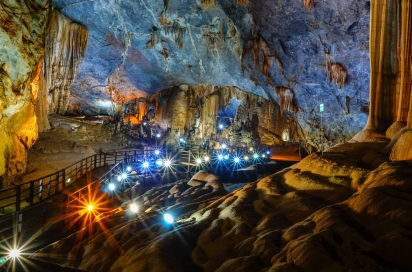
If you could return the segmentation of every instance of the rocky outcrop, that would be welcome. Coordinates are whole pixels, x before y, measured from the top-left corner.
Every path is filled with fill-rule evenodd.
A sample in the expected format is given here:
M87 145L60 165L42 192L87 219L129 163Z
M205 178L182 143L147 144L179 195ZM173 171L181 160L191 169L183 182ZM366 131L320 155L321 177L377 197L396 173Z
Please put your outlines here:
M41 79L42 57L44 53L44 33L49 11L48 6L48 1L18 1L10 0L0 2L0 42L1 46L0 53L0 149L0 176L4 177L5 183L0 186L7 187L12 179L25 172L27 160L26 150L32 146L38 137L38 130L34 105L39 93L39 86Z
M63 114L66 107L69 88L85 50L87 39L87 30L78 24L72 22L56 11L52 11L48 1L20 1L8 0L0 3L0 39L2 46L0 53L0 100L1 107L0 114L0 176L5 176L5 186L9 186L10 181L25 171L27 160L26 150L34 144L38 136L38 131L44 131L50 128L47 116L49 112L49 102L52 110ZM50 91L51 97L50 101L46 100Z

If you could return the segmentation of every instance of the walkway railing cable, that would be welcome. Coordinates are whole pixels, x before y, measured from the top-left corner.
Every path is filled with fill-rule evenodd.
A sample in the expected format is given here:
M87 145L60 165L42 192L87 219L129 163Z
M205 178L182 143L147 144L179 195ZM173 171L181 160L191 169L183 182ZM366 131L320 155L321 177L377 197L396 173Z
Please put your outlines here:
M131 155L135 156L143 154L149 150L141 148L143 149L133 149L125 151L117 151L110 153L106 153L96 154L83 159L63 169L43 177L20 184L17 184L13 187L1 190L0 191L0 213L5 214L12 214L20 211L23 207L31 206L58 193L87 173L96 168L109 165L115 165L125 157Z

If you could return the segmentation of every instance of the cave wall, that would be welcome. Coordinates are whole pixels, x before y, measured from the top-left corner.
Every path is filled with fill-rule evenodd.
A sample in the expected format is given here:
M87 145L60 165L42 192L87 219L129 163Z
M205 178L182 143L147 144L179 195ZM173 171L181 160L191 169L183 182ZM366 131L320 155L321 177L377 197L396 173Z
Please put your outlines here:
M25 172L27 164L27 151L38 138L38 132L45 131L50 128L47 116L49 111L63 113L68 104L66 103L69 96L69 87L76 73L87 43L87 30L82 26L66 18L51 7L49 0L30 0L20 1L9 0L0 2L0 115L0 187L8 187L12 181Z
M119 96L145 96L183 84L194 86L204 83L216 86L233 86L280 103L282 98L276 90L283 87L291 90L296 111L295 119L301 139L320 149L320 120L319 103L325 103L325 111L323 117L326 141L325 146L329 146L349 140L366 125L369 109L369 35L370 0L329 1L316 1L306 5L300 1L228 0L204 1L168 1L166 6L163 1L88 1L54 0L53 5L65 15L87 27L90 36L84 60L79 69L79 74L72 84L70 102L68 113L89 115L115 113L110 104ZM114 94L109 86L119 91Z
M12 179L25 171L27 158L26 150L31 147L38 137L38 131L34 105L37 98L39 85L38 81L42 66L42 57L44 53L43 39L49 11L48 6L49 2L44 0L30 0L20 1L8 0L0 2L0 105L0 175L3 181L0 187L8 186Z

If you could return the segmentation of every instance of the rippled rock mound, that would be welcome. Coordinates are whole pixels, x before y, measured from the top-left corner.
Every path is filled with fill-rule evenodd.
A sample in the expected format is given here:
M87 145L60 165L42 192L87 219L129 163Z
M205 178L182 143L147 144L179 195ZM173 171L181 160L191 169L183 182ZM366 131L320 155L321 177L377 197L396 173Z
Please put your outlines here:
M160 215L150 213L138 220L128 220L119 216L111 218L121 224L110 229L112 242L108 242L104 233L98 231L90 238L74 244L76 234L40 250L34 257L67 265L72 263L67 259L76 258L75 267L89 271L313 271L408 271L412 269L409 253L412 249L412 237L410 231L412 208L411 162L388 162L388 156L379 152L385 144L366 144L346 144L325 152L323 158L318 154L312 154L294 166L250 184L218 199L204 202L191 201L185 206L167 210L179 219L173 228L162 223ZM183 184L175 184L173 191L178 189Z

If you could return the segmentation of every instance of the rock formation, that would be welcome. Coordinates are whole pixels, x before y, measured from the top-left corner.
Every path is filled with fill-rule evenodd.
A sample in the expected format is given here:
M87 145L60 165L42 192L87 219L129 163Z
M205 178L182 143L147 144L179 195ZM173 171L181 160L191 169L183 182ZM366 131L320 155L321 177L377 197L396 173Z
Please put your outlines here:
M44 131L50 128L47 117L49 109L63 113L68 101L69 88L85 50L87 38L87 32L79 25L72 22L56 11L52 11L48 1L17 1L11 0L0 3L1 33L0 38L2 46L0 53L0 98L1 107L0 138L0 176L4 177L5 183L0 185L7 187L16 176L23 174L26 168L27 158L26 150L32 146L38 137L38 131ZM48 102L48 91L50 91L53 98ZM65 89L64 93L58 94Z
M408 271L412 269L409 254L412 244L409 238L410 219L408 215L412 210L409 196L411 192L410 162L388 162L388 156L376 156L384 144L344 144L331 149L322 156L314 153L292 167L248 185L220 198L209 201L190 202L167 211L179 219L172 229L162 224L160 216L152 215L139 218L144 221L127 220L123 215L113 218L119 225L110 230L112 242L108 242L107 233L97 230L93 237L87 238L86 228L37 252L33 257L90 271L290 271ZM191 184L201 186L203 182ZM177 183L173 190L179 190ZM77 237L85 237L79 242Z
M412 49L411 36L412 33L410 27L412 6L410 1L371 1L371 39L370 43L371 61L370 102L369 118L364 130L354 137L354 141L372 141L383 136L376 133L382 133L389 128L387 135L390 137L395 135L404 124L411 129L411 98L410 94L411 90L411 72L410 68L411 64L410 53ZM393 122L395 123L390 127Z
M240 135L236 142L240 145L249 146L253 144L264 144L268 145L281 144L280 137L289 119L283 113L277 104L266 99L241 90L233 86L221 87L203 84L196 86L191 86L183 85L160 92L148 98L148 103L154 106L156 114L152 124L159 126L162 131L166 131L169 127L174 130L180 130L181 134L193 139L198 144L208 139L213 140L225 139L227 134L230 140L230 134L229 130L236 131ZM224 110L229 108L230 104L233 99L239 100L240 105L236 108L233 116L222 115ZM224 124L225 129L223 131L218 128L218 124ZM300 136L296 134L292 137L297 140ZM293 108L290 103L286 110Z
M4 182L0 187L7 187L12 179L25 171L27 160L26 150L32 146L37 138L37 124L34 103L40 92L39 88L42 65L41 61L44 53L43 41L48 12L48 1L15 1L11 0L0 2L0 42L1 46L0 53L0 157L0 177L3 177Z
M63 115L66 111L70 101L70 87L77 73L78 68L82 61L85 53L88 37L88 31L82 26L72 21L54 9L50 14L45 39L45 66L46 88L47 92L50 96L50 111Z

